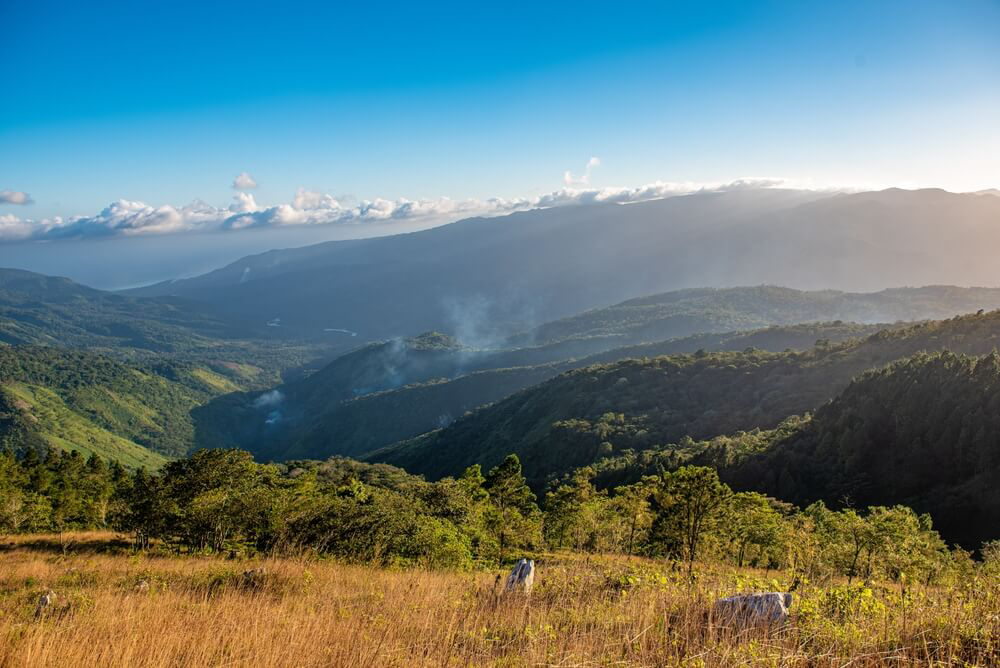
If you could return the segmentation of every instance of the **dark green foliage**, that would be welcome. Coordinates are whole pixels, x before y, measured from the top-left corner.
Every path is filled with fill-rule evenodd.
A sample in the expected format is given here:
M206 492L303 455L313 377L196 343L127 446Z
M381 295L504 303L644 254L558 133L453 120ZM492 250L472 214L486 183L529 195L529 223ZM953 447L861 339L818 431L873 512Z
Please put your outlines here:
M755 350L629 360L571 371L454 422L447 428L398 445L376 454L374 458L434 477L454 473L471 464L495 465L510 451L518 454L531 483L540 489L551 476L629 449L639 451L681 442L682 438L705 439L741 431L774 428L788 416L812 411L844 389L856 374L924 350L947 349L974 354L987 354L1000 340L1000 311L879 332L862 340L818 346L807 352L771 353Z
M995 352L980 358L945 353L919 355L862 375L834 400L818 410L811 421L785 436L775 439L770 448L729 467L725 477L738 487L758 489L802 505L820 499L835 503L847 502L861 506L899 504L911 506L918 512L931 512L948 537L973 547L994 536L1000 523L1000 358Z
M473 351L452 344L427 349L420 343L431 334L415 339L370 345L338 358L309 378L277 388L283 396L280 422L267 422L274 408L254 406L260 392L225 395L194 411L199 446L249 447L259 458L280 460L292 457L363 456L388 445L447 425L474 408L500 400L518 390L556 376L563 371L609 360L696 350L741 350L752 346L774 351L812 347L817 339L836 342L880 330L879 326L827 323L769 328L752 332L704 335L612 350L585 358L526 367L488 368L506 363L545 360L554 350Z
M487 492L491 508L486 520L486 526L496 539L501 561L507 556L507 550L513 547L522 548L534 546L538 540L537 536L539 513L535 495L528 486L522 472L520 463L516 455L508 455L501 463L490 471L486 477L483 486Z
M339 459L272 465L256 464L246 451L208 450L169 464L158 476L140 469L131 474L115 463L52 450L44 459L31 450L20 458L0 453L0 532L31 532L107 528L132 532L136 547L233 554L252 552L311 553L374 564L461 568L529 554L543 546L542 525L549 547L592 551L655 554L795 569L809 578L835 574L873 578L919 577L929 582L946 574L962 553L950 556L927 517L904 507L873 507L864 516L849 509L837 512L816 503L800 513L790 506L756 494L733 494L709 468L684 466L630 485L599 491L592 485L592 469L577 470L550 489L543 518L512 454L486 476L473 466L457 478L430 483L394 468ZM983 553L988 560L995 550L988 544Z
M107 528L112 525L121 509L116 500L127 487L128 479L123 469L116 464L109 466L98 457L83 458L79 452L62 452L52 449L42 458L33 450L29 450L20 461L8 452L0 452L0 532L39 532L97 528Z
M496 562L507 550L540 548L540 513L514 458L484 478L476 467L457 478L430 483L385 465L371 465L343 459L292 462L287 465L258 465L247 451L214 449L170 462L159 475L140 469L131 474L94 456L86 460L76 452L51 451L44 459L31 450L19 458L0 452L0 532L31 532L72 529L111 528L132 532L137 547L146 548L156 542L178 550L224 552L307 550L351 560L385 564L417 564L465 568L475 561Z
M672 555L682 556L687 560L689 572L698 555L698 550L705 534L716 530L724 517L732 491L719 481L717 473L711 468L686 466L663 474L653 490L651 497L654 518L650 532L650 538L653 544Z

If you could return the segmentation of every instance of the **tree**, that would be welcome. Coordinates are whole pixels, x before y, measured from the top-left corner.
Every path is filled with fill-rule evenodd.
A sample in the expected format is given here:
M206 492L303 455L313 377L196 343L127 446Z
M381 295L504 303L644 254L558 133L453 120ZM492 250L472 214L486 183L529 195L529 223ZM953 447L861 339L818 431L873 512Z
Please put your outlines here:
M548 543L558 548L562 548L568 539L572 547L579 549L586 543L587 535L593 530L588 511L598 493L591 482L594 472L592 468L587 467L577 470L563 482L557 485L546 494L545 503L545 532Z
M664 544L670 552L681 552L687 558L689 574L697 557L699 546L705 534L713 529L724 513L725 504L731 494L731 490L719 480L717 473L712 468L684 466L671 473L663 473L658 487L652 496L656 515L652 531L654 539Z
M485 488L489 494L490 510L486 524L496 539L500 560L504 559L507 547L520 547L534 545L539 531L539 511L534 494L526 482L518 457L511 453L496 467L489 472L485 480Z
M725 531L735 546L737 566L742 568L749 548L756 548L759 556L763 556L768 550L778 545L784 533L784 524L782 515L777 511L769 498L758 493L745 492L732 495L730 500L725 525Z
M657 479L653 476L647 476L637 483L616 488L616 494L613 498L614 506L627 523L627 534L625 550L629 556L633 555L640 536L649 529L652 519L650 508L650 497Z
M144 468L140 468L135 473L127 487L123 488L119 494L118 515L117 521L122 528L133 533L136 547L140 549L148 549L151 538L166 537L166 511L159 478L150 475Z
M274 482L273 469L255 463L251 454L240 450L202 450L188 458L171 462L165 468L160 491L166 512L164 529L172 535L180 537L183 543L191 547L221 550L228 540L256 540L257 536L270 532L269 524L274 518L272 507Z

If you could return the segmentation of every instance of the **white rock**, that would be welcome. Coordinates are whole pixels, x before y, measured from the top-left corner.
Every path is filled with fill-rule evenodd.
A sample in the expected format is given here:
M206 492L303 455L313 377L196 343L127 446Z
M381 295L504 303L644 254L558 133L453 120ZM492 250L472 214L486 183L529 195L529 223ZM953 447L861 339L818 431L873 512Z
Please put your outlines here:
M56 599L56 595L54 591L50 590L40 596L37 603L35 613L36 619L40 617L49 606L53 604Z
M527 594L531 592L534 579L535 571L534 561L522 558L516 565L506 580L505 591L510 592L522 592Z
M727 625L772 625L784 623L789 618L789 609L792 604L793 594L786 592L768 592L733 596L718 600L714 606L714 618L717 622Z

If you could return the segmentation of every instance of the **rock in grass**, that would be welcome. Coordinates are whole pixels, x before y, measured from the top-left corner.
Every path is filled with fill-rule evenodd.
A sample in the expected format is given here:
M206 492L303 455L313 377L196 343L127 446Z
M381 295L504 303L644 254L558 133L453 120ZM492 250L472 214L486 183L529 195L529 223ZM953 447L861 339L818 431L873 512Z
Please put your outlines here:
M793 595L788 592L768 592L733 596L716 601L713 612L715 620L723 625L730 626L745 626L774 625L784 623L789 618L789 609L792 603Z
M49 590L40 596L37 603L35 611L35 619L39 619L45 612L56 600L56 594L53 590Z
M535 568L534 561L523 558L516 565L506 580L505 589L506 592L522 592L526 594L530 594L533 584L535 573Z

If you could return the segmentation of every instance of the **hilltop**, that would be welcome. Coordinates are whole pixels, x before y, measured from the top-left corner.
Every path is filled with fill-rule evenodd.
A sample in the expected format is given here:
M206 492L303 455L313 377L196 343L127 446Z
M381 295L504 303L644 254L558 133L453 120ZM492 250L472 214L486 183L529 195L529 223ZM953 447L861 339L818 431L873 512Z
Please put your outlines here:
M1000 288L961 288L953 286L934 286L888 289L871 293L847 293L833 290L803 291L775 286L755 286L723 289L705 288L676 291L629 300L606 308L592 310L546 324L514 338L512 342L526 341L548 343L570 339L608 339L628 343L644 342L702 333L753 329L773 325L839 321L869 323L941 319L982 309L1000 308Z

